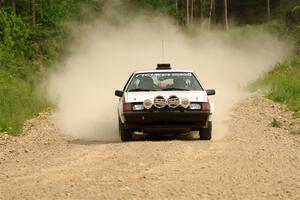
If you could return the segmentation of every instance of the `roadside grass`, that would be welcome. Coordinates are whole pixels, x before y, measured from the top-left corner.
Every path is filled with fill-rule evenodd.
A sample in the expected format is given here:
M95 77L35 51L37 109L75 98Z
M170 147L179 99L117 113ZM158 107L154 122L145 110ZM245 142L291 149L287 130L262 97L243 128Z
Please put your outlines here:
M41 111L47 109L50 104L45 100L37 95L34 91L29 83L23 80L10 75L6 72L0 69L0 133L4 132L11 135L17 135L21 133L24 122L29 119L33 117Z
M294 130L289 132L291 133L289 134L294 135L300 135L300 130Z
M300 118L300 111L296 112L293 114L294 119L295 118Z
M294 117L299 119L300 115L300 55L293 57L293 59L285 61L276 65L274 69L267 74L262 78L259 79L250 86L251 89L263 88L267 88L266 91L266 95L268 98L277 102L283 103L287 105L289 109L295 112Z

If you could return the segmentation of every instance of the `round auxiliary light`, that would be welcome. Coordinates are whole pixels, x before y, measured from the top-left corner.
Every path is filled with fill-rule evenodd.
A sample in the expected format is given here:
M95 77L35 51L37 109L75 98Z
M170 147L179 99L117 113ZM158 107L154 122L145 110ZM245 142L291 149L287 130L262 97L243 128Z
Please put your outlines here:
M173 108L177 108L180 104L180 101L178 97L174 95L173 95L169 97L167 102L169 106L169 107Z
M166 101L164 97L162 96L158 96L154 98L154 103L153 103L156 108L162 108L166 106Z
M144 109L145 107L148 111L153 105L153 104L151 100L150 99L146 99L143 103Z
M190 102L189 99L185 98L184 97L181 101L181 106L184 108L188 108L190 106Z

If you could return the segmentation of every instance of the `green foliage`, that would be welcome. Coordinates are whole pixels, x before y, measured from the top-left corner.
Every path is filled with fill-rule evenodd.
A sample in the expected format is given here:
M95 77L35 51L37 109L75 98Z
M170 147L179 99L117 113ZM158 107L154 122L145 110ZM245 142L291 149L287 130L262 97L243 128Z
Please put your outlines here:
M52 65L63 57L67 50L69 45L72 41L72 31L69 25L72 23L80 24L92 21L101 15L102 11L101 10L105 1L106 0L87 0L83 1L75 0L52 0L50 1L46 1L40 2L37 6L37 23L35 28L33 32L33 40L38 46L39 51L39 55L44 65L48 66Z
M176 7L175 1L173 0L134 0L132 1L140 7L141 7L145 9L149 9L158 11L169 15L170 16L174 17L178 22L182 22L183 14L184 13L180 10L177 10Z
M293 14L294 13L296 13L300 12L300 5L296 6L292 9Z
M31 31L23 22L20 18L11 13L6 12L2 10L0 10L0 39L2 47L15 53L24 53L24 51L26 47L28 38L30 37Z
M259 31L263 32L267 32L276 36L277 37L282 38L286 38L289 34L285 27L286 26L278 21L273 21L271 22L262 24L248 25L236 27L229 30L228 33L229 34L234 36L235 35L245 35L249 33L254 33Z
M44 110L49 106L43 98L38 98L36 94L34 93L32 88L30 84L23 80L19 78L17 78L2 70L0 70L0 128L0 132L7 132L10 134L15 134L20 133L24 122L40 112L42 110Z
M30 41L31 33L32 33L29 27L18 17L11 13L6 12L0 9L0 53L1 51L0 58L0 69L8 71L12 74L22 78L25 78L28 73L32 70L28 62L33 59L33 58L36 53L36 46Z
M66 0L40 1L36 8L37 16L37 24L33 27L31 23L31 10L27 0L16 1L17 5L16 13L14 13L10 3L5 1L1 4L3 9L0 9L0 132L7 132L11 134L19 134L25 120L29 119L49 106L46 100L40 97L35 91L35 83L39 81L44 75L47 68L59 60L72 40L71 30L66 26L66 22L76 21L78 23L91 19L100 14L99 9L103 3L103 0L91 1Z
M290 109L296 112L300 112L300 56L296 56L295 58L290 61L286 61L279 64L269 73L262 79L258 80L255 84L259 86L268 86L269 89L266 96L275 101L287 104Z

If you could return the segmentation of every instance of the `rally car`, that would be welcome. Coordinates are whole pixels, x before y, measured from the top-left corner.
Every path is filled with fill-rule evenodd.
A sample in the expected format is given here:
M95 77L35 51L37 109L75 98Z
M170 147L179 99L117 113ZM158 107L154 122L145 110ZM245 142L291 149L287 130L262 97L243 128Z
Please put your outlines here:
M134 132L149 134L182 133L193 131L199 131L200 140L210 140L212 132L212 115L214 112L214 104L209 100L208 95L215 95L215 89L204 90L197 77L193 71L185 70L173 70L169 64L158 64L156 70L142 71L133 72L122 91L117 89L114 94L120 98L118 106L119 130L122 141L132 141Z

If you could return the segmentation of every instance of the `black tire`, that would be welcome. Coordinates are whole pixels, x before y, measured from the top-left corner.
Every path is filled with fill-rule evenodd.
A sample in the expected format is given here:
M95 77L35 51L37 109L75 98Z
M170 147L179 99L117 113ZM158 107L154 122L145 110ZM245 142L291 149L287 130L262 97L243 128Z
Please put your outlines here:
M122 123L120 119L119 120L119 134L121 138L122 141L124 142L131 141L133 137L132 132L130 129L126 128L124 124Z
M200 137L200 140L211 140L212 130L212 122L208 122L208 127L206 128L201 128L199 133Z

